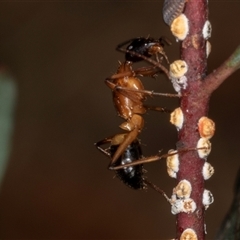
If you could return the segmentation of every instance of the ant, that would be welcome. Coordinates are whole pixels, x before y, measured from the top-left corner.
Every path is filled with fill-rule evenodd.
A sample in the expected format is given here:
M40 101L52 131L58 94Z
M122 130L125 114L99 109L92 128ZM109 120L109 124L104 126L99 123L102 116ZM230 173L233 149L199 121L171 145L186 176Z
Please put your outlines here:
M134 189L142 189L146 188L143 165L139 164L133 167L127 167L120 170L115 169L115 167L124 165L128 163L132 163L142 158L142 153L139 141L137 138L138 135L144 127L144 121L141 115L146 113L147 109L164 112L172 112L164 108L144 105L147 95L178 97L176 94L168 94L156 93L152 91L146 91L140 79L136 77L136 75L151 76L156 73L156 67L143 67L134 71L132 68L132 62L126 61L120 64L118 68L117 73L106 79L105 82L112 91L113 93L113 101L118 114L121 117L125 120L119 127L128 132L126 133L118 134L112 137L106 138L94 144L100 151L111 158L111 161L108 168L116 171L116 175L128 186L132 187ZM110 148L104 149L100 146L107 143L110 143Z

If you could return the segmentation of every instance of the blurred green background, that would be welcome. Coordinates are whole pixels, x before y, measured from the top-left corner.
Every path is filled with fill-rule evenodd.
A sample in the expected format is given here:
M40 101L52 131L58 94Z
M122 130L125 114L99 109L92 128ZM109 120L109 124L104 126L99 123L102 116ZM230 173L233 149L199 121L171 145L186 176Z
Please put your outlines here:
M107 170L109 160L95 149L93 143L108 136L121 132L118 126L122 121L116 114L111 98L111 93L104 83L104 79L114 73L118 65L117 60L123 60L124 55L114 50L117 44L134 37L151 35L156 38L165 35L173 42L173 46L165 48L171 62L179 58L179 45L171 35L167 26L163 23L161 11L163 1L81 1L63 2L55 1L47 2L39 1L33 2L10 1L0 3L0 60L2 64L7 65L17 84L18 92L15 116L15 126L12 141L12 150L0 191L0 239L169 239L175 237L175 217L171 214L169 205L161 196L150 189L146 192L130 190L117 179L113 179L114 173ZM229 78L212 96L209 115L216 123L217 131L212 141L212 152L208 159L215 169L215 173L211 179L206 182L206 187L214 194L215 201L206 212L207 232L207 239L212 239L231 203L234 179L239 166L240 150L240 115L238 111L240 104L239 84L240 71ZM240 1L209 1L210 17L213 29L211 41L212 51L208 60L208 68L211 72L230 55L240 42L239 22ZM169 115L150 112L145 117L146 124L141 136L145 156L155 155L161 148L165 151L175 147L177 133L174 127L169 124ZM161 186L169 195L176 182L168 177L164 161L146 165L149 180ZM143 79L146 89L162 92L174 92L171 85L163 75L156 79ZM155 98L150 103L175 109L179 103L176 99Z

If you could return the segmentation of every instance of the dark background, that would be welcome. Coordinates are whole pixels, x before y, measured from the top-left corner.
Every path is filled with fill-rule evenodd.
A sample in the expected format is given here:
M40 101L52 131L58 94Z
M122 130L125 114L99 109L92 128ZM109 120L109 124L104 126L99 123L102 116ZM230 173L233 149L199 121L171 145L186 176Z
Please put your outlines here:
M16 80L18 88L18 97L15 118L15 128L12 144L12 152L2 186L0 198L0 239L165 239L174 238L175 218L170 212L170 207L160 195L150 189L146 192L130 190L117 179L113 179L114 173L107 170L108 159L96 150L92 143L111 135L122 131L117 126L123 121L117 116L111 100L111 93L104 83L104 79L114 73L117 67L117 60L123 60L123 54L114 51L116 44L133 37L150 35L156 38L165 35L173 42L173 46L165 48L171 62L179 58L179 46L171 35L161 16L162 1L123 1L113 2L109 1L37 2L0 2L0 60L9 67ZM211 190L215 198L215 203L206 211L207 239L212 239L231 203L233 183L239 166L240 126L239 108L240 104L239 83L240 71L230 77L212 96L209 115L216 123L217 131L212 141L212 152L208 159L215 169L215 173L211 179L206 182L206 188ZM208 68L211 72L230 55L240 42L239 21L240 1L209 1L210 13L209 18L213 27L211 42L212 52L208 60ZM165 151L175 147L177 133L174 127L169 124L169 115L150 112L145 117L146 124L141 136L145 156L154 155L161 149ZM146 165L148 178L163 188L170 194L175 182L167 175L164 161ZM146 88L160 92L174 92L172 87L163 75L156 79L143 80ZM154 105L176 108L179 102L174 99L154 98Z

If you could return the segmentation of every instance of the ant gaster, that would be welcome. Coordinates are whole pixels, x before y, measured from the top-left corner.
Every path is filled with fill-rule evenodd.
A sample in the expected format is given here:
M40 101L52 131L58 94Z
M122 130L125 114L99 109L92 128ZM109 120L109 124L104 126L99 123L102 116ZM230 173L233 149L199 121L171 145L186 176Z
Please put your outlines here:
M127 167L122 169L116 170L116 176L126 185L132 188L137 190L140 189L145 189L146 187L145 178L144 173L146 172L143 168L143 164L137 164L139 165ZM126 164L128 163L132 163L137 160L142 159L142 152L140 143L138 139L135 139L131 144L127 146L127 147L122 154L116 161L116 162L111 165L113 167ZM123 141L126 134L118 134L113 137L103 139L103 140L96 143L97 148L106 155L112 158L116 152L118 148L120 143ZM100 146L107 143L110 143L110 147L106 149L101 148Z

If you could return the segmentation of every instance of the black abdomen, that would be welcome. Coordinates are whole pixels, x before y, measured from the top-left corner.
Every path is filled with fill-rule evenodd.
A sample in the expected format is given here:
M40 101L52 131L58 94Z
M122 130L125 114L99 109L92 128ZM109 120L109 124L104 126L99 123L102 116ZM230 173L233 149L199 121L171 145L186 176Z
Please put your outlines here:
M119 179L126 185L134 189L141 189L145 188L144 177L144 172L143 165L141 164L139 165L127 167L119 170L116 170L116 174ZM142 153L140 144L138 140L135 140L127 147L121 156L116 162L114 166L124 165L124 164L133 162L142 158ZM111 156L113 156L117 149L119 145L111 145L110 150Z

